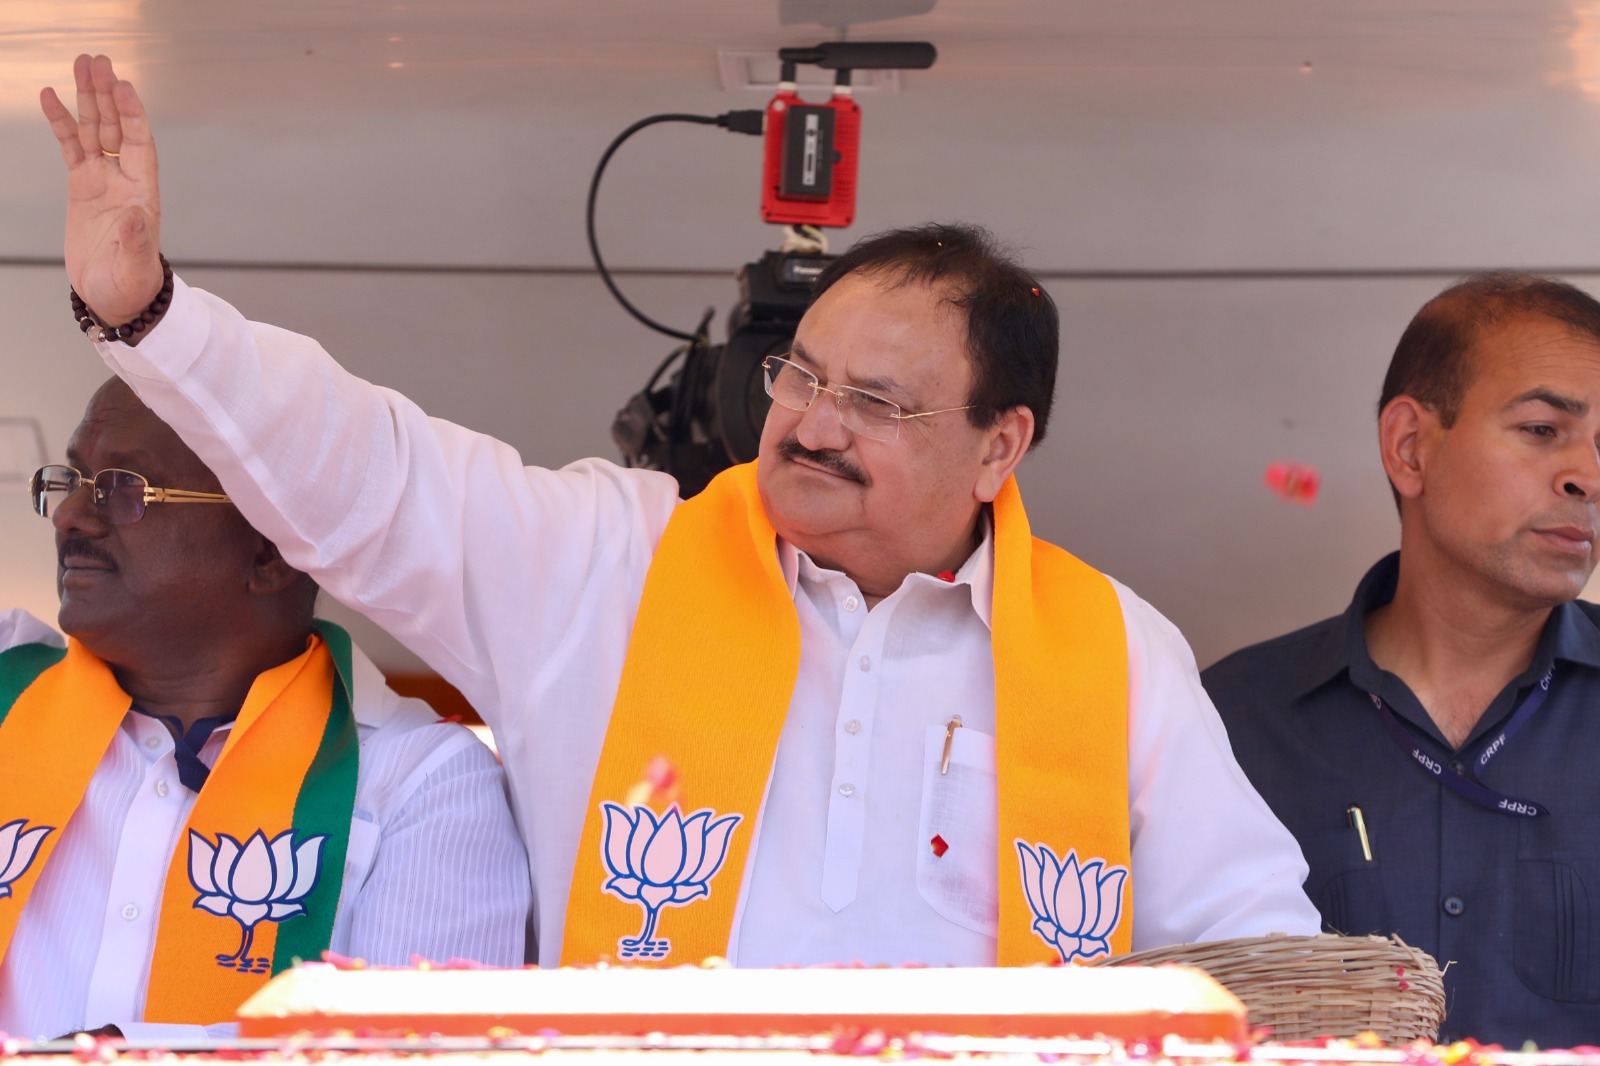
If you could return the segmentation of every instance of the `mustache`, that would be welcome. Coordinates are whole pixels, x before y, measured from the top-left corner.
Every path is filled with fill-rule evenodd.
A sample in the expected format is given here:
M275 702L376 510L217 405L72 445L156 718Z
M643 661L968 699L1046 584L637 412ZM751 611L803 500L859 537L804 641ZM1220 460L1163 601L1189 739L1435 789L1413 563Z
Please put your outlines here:
M840 476L864 485L868 482L863 471L837 451L814 451L803 446L792 436L782 441L778 447L779 456L789 460L803 459Z
M109 552L99 545L89 539L80 537L68 537L58 545L58 565L64 568L69 558L82 559L114 568L116 564Z

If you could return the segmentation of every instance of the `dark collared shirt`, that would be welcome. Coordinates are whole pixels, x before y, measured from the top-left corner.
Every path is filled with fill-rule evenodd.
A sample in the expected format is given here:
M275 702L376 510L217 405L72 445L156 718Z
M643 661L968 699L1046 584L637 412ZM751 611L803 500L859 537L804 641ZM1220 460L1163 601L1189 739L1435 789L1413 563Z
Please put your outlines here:
M200 753L209 739L218 729L232 724L237 719L237 712L231 715L197 719L191 726L185 728L181 720L175 716L158 715L133 704L131 710L165 724L174 737L174 754L181 784L190 791L198 794L208 779L211 768L201 760Z
M1366 648L1364 617L1393 598L1400 562L1396 552L1369 570L1345 614L1233 654L1204 672L1201 679L1225 722L1235 754L1251 781L1301 844L1310 868L1305 888L1331 932L1395 934L1446 964L1447 1015L1440 1039L1471 1037L1517 1049L1528 1038L1547 1048L1600 1043L1600 722L1600 606L1576 601L1553 610L1530 668L1497 695L1460 751L1477 754L1553 664L1554 679L1548 699L1481 772L1482 782L1495 792L1547 806L1549 817L1521 818L1478 806L1442 786L1388 732L1368 693L1379 695L1393 710L1412 744L1451 771L1458 758L1404 682L1374 664ZM1368 862L1347 810L1355 804L1363 813L1372 852Z

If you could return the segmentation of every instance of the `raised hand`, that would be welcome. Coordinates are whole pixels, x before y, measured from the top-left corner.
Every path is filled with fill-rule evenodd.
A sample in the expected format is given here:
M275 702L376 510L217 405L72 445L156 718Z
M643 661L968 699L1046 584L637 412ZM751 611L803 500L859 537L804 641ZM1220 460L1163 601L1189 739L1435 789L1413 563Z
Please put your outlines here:
M104 324L117 325L131 320L148 306L162 287L163 275L159 257L160 204L156 154L143 105L131 83L118 80L109 57L78 55L74 68L77 96L76 120L51 87L41 90L41 106L58 140L67 171L68 207L64 255L70 282L92 311Z

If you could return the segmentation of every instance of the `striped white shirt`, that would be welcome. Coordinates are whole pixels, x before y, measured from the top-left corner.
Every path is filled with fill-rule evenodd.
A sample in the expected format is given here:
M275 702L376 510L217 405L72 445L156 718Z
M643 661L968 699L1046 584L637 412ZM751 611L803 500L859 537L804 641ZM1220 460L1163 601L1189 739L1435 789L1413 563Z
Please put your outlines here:
M362 747L343 889L329 948L377 965L405 965L416 955L435 960L465 958L502 967L522 964L530 893L525 856L508 808L502 770L492 755L465 728L440 722L424 704L395 695L359 649L353 649L354 709ZM180 785L170 731L153 717L127 714L33 890L0 969L0 1031L31 1039L116 1023L130 1039L229 1035L231 1018L206 1028L142 1023L148 974L168 866L197 795ZM20 611L0 613L0 647L39 641L61 642L53 630ZM201 761L213 765L232 727L218 728L201 749Z

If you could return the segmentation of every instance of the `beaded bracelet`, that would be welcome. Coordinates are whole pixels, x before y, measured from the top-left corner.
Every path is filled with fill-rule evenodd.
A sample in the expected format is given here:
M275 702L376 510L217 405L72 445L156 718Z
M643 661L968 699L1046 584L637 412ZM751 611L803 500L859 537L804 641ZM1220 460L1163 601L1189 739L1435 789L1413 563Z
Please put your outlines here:
M98 326L100 330L94 339L106 342L122 340L127 341L151 326L164 314L170 304L173 291L173 272L170 264L164 254L159 256L163 271L163 285L149 306L129 322L119 326L107 326L94 315L74 289L69 288L72 310L81 330L86 334Z

